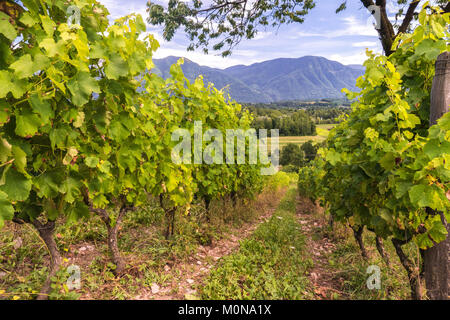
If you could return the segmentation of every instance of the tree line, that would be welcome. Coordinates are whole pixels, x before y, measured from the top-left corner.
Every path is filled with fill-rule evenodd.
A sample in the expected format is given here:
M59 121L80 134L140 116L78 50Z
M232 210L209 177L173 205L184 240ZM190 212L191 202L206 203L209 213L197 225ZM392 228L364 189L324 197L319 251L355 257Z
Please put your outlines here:
M303 136L316 135L316 125L309 115L303 110L299 110L295 111L291 110L277 110L252 107L245 108L255 116L251 126L257 130L262 129L279 129L279 134L282 136Z

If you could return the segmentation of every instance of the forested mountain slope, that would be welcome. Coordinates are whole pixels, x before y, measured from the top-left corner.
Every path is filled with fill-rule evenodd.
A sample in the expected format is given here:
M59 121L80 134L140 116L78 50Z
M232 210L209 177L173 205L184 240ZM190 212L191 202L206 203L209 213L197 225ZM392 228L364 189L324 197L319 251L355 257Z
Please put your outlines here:
M207 82L213 82L218 89L229 85L229 91L232 98L240 102L271 102L285 100L308 100L326 98L335 98L344 97L340 90L345 87L354 90L355 79L363 73L363 69L352 66L346 66L322 57L308 56L298 58L281 58L253 64L248 66L242 65L233 66L225 69L219 69L201 66L187 59L182 67L187 78L193 79L202 74ZM180 58L171 56L161 59L155 59L154 62L160 74L166 78L169 74L169 67Z

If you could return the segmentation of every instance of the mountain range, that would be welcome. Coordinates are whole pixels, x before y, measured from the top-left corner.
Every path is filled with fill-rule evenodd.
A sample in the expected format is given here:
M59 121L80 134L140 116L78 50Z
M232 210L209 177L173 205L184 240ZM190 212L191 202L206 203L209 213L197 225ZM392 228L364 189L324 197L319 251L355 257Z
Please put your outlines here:
M224 69L213 68L200 65L185 58L182 67L183 72L188 79L192 80L202 74L205 82L212 82L218 90L228 86L228 91L233 99L242 103L263 103L294 100L314 100L326 98L341 98L345 96L340 90L345 87L351 90L356 90L355 85L356 79L364 73L364 67L360 65L346 65L317 56L306 56L299 58L281 58L248 65L237 65ZM169 75L170 66L178 61L179 57L170 56L165 58L153 60L156 67L156 72L166 79Z

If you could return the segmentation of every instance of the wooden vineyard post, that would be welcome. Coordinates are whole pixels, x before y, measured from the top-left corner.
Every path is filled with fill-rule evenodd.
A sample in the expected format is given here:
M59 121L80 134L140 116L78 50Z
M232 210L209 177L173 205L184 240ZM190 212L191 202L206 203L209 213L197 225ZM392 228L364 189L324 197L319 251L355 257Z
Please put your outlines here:
M432 300L447 300L450 293L449 287L450 283L450 258L449 254L450 246L450 238L447 234L447 239L433 247L424 251L424 272L428 298ZM430 126L436 124L437 120L442 117L445 113L449 111L450 101L450 52L445 52L438 56L435 67L435 75L432 86L431 94L430 117ZM450 224L445 219L443 213L435 213L440 215L442 220L445 224L450 235Z

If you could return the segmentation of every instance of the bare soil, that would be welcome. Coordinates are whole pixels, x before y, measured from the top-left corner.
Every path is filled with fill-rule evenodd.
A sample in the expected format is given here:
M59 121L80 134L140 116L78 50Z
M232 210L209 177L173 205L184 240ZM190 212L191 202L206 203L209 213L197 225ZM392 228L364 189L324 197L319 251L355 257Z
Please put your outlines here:
M218 241L213 242L210 246L199 246L196 254L189 258L187 262L183 261L177 262L172 266L166 265L165 270L168 271L172 269L179 271L179 276L168 285L163 287L155 286L147 289L135 299L151 299L162 300L185 299L192 299L199 298L197 289L209 275L211 269L219 262L221 258L235 252L239 247L240 241L250 236L261 223L268 221L276 209L285 192L285 189L276 199L268 202L262 198L256 200L255 205L257 210L262 210L262 214L255 220L244 224L240 227L231 231L229 236Z
M306 238L306 247L314 264L309 274L309 278L312 285L315 297L320 300L326 300L333 299L333 295L339 295L339 299L346 299L346 294L341 290L343 283L343 279L337 276L329 264L328 257L336 247L333 239L329 238L326 231L329 227L322 208L308 199L300 196L297 196L297 214L298 220L302 227L302 230Z
M261 214L236 228L230 227L230 231L219 240L213 240L211 245L198 246L195 254L185 259L167 259L163 268L155 271L167 276L168 280L164 281L162 285L155 282L148 285L141 285L136 296L131 299L138 300L148 300L152 299L159 300L194 299L199 298L198 289L207 278L212 268L219 262L221 258L235 252L239 247L240 241L250 236L257 227L271 217L285 193L286 188L277 192L260 194L251 205L253 209ZM109 261L108 252L100 243L82 242L68 246L69 250L64 255L64 265L76 264L83 270L88 270L94 259L101 259L98 264L106 267ZM137 278L144 276L137 266L145 260L145 256L136 256L132 254L124 254L123 257L128 267L125 274ZM118 278L99 285L96 289L84 291L79 299L101 299L102 292L110 291L112 284L118 285ZM138 230L145 233L151 237L157 230Z

